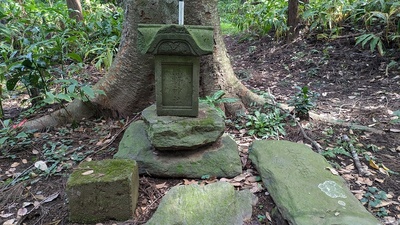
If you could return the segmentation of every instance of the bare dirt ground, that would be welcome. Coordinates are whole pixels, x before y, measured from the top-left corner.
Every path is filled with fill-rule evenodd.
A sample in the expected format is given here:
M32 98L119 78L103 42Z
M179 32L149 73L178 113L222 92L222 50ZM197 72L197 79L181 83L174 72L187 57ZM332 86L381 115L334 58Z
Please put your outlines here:
M288 44L277 42L268 37L260 38L241 36L226 36L226 44L237 76L249 87L258 93L268 92L274 96L277 102L285 103L296 91L295 86L308 86L311 90L320 93L315 111L327 118L334 118L347 124L339 125L316 120L301 121L307 135L322 146L324 150L345 146L341 140L343 135L347 135L356 149L366 170L371 174L367 176L360 176L351 157L338 154L328 160L347 181L357 198L361 199L373 191L372 187L384 192L387 198L381 200L378 206L373 206L374 197L369 197L365 206L385 224L393 224L400 219L400 164L400 123L396 122L393 112L400 109L400 71L398 67L387 68L391 60L400 61L400 53L387 51L387 56L383 57L354 45L354 38L343 38L332 41L319 41L314 38L307 38ZM0 224L68 224L67 200L64 192L67 179L73 168L79 160L95 160L109 158L117 151L119 141L130 119L122 120L98 119L82 121L78 124L47 131L36 132L31 140L24 148L12 149L0 156ZM140 180L139 200L135 220L120 222L109 221L103 224L144 224L155 210L165 192L170 188L179 184L215 182L215 179L197 181L180 179L162 179L143 176ZM255 192L260 201L253 208L253 217L247 224L283 224L272 217L271 209L275 206L266 189ZM240 147L244 171L250 171L257 175L247 157L249 143L255 138L232 126L228 126L226 131L235 136ZM280 138L311 145L301 132L299 127L293 126L286 126L287 135ZM44 160L54 167L49 174L44 174L32 165L39 160ZM5 108L7 115L12 116L21 113L17 103ZM237 188L245 188L246 180L238 179ZM365 126L372 129L359 129L352 123Z

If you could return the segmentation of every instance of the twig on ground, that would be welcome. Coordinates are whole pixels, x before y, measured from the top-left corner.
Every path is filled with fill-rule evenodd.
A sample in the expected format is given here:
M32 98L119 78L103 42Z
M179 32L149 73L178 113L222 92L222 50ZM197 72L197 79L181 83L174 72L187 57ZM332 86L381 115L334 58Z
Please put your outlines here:
M314 147L320 155L322 153L322 149L321 145L309 137L305 132L301 124L296 119L293 115L291 115L294 120L295 120L297 125L299 126L300 130L304 137L306 139L311 142L312 146L314 146Z
M315 141L308 136L305 132L303 128L299 122L296 118L295 115L291 114L289 110L285 107L282 107L276 103L274 96L271 93L269 89L268 88L268 93L270 97L271 103L274 107L277 107L290 115L291 117L296 123L299 127L302 134L304 138L311 142L312 146L314 146L318 153L320 154L322 153L322 149L321 145L320 145Z
M122 128L120 129L113 135L108 143L100 148L96 150L92 153L86 156L86 158L102 151L109 147L123 131L125 131L133 121L135 121L139 119L141 114L139 113L133 117L133 118L129 120L129 118Z
M1 192L5 192L10 186L14 186L17 183L18 179L28 173L33 169L34 165L31 165L22 172L18 174L15 178L1 189Z
M360 176L368 176L372 174L369 171L365 170L363 166L361 164L360 160L356 151L353 145L350 141L349 137L347 135L343 135L342 138L342 140L346 141L348 143L350 150L351 153L354 161L354 163L358 171Z

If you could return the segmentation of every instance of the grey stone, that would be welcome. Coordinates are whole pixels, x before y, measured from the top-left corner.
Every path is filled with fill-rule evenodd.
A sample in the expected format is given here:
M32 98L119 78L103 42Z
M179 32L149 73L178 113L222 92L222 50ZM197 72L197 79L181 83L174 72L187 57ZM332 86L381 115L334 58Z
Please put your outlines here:
M160 24L139 24L138 29L138 46L141 52L156 55L175 55L198 56L212 54L214 45L213 32L213 26L186 25L182 26L174 24L170 25Z
M200 66L199 57L187 56L174 56L156 55L155 60L155 74L156 96L157 116L188 116L197 117L199 112L199 104L198 100L199 94L199 74Z
M252 212L252 205L256 197L247 190L237 192L231 184L223 182L218 182L204 186L200 186L195 184L184 186L176 186L170 189L163 198L157 210L152 217L146 224L149 225L173 225L177 224L184 225L240 225L251 218Z
M139 166L139 174L148 174L159 177L173 177L200 178L204 175L220 177L234 177L242 173L242 167L236 143L232 138L227 135L223 135L217 142L212 145L195 150L181 151L159 151L154 148L148 138L146 133L147 125L142 121L136 121L130 125L125 132L123 137L120 142L118 151L113 158L131 159L136 160Z
M78 168L73 171L67 182L66 192L69 202L69 218L71 222L86 223L91 223L100 222L112 219L122 221L127 220L133 217L137 202L139 181L138 174L138 167L136 162L132 160L116 159L106 159L108 160L85 162L81 163Z
M284 218L294 225L360 225L379 225L380 223L373 215L368 212L349 190L345 182L340 176L334 175L327 169L330 165L323 156L314 152L308 147L304 145L285 141L271 141L257 140L252 143L249 157L261 175L263 182L267 188Z
M155 104L142 111L142 116L148 127L147 133L150 141L155 148L159 150L164 150L168 151L173 150L188 150L197 148L215 142L223 134L225 127L224 118L219 114L217 110L205 104L200 104L199 115L198 117L159 116L157 114Z

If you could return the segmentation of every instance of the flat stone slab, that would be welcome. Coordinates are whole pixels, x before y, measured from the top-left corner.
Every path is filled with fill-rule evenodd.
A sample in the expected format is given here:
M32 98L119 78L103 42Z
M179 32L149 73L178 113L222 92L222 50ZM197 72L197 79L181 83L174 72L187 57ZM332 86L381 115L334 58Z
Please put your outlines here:
M154 104L142 111L142 116L148 127L148 137L153 146L157 149L166 151L185 150L195 149L202 146L215 142L223 134L225 127L224 118L219 114L217 110L205 104L199 104L199 113L198 117L161 116L158 116L156 112L156 107Z
M261 175L263 182L267 188L282 215L290 224L301 225L379 225L381 224L373 215L369 213L350 191L345 182L340 176L334 175L327 169L331 167L324 157L314 152L308 147L304 145L286 141L275 141L255 140L252 145L249 157Z
M200 178L205 175L220 177L234 177L242 173L242 167L237 145L233 139L227 135L223 135L215 144L195 150L179 151L159 151L154 148L148 138L146 130L148 126L142 121L136 121L129 126L125 132L123 137L119 144L118 152L114 156L114 158L121 159L132 159L138 162L140 174L148 174L159 177L194 178Z
M246 221L251 219L252 211L252 204L255 204L257 198L248 190L236 191L231 184L224 182L216 182L218 183L209 184L205 186L200 186L195 184L184 186L176 186L170 189L163 198L157 210L152 217L146 224L149 225L173 225L180 224L193 225L197 224L202 225L241 225Z
M120 159L106 159L108 160L85 162L81 163L73 172L70 176L67 182L66 192L69 203L69 219L71 222L84 223L94 223L109 220L125 221L133 217L137 202L139 181L138 174L138 167L136 162L132 160Z

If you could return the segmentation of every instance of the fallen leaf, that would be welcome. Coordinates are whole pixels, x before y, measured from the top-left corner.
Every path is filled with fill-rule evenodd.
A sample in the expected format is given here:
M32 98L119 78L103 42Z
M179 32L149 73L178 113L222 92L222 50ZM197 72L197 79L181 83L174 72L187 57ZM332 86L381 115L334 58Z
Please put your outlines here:
M20 216L25 216L27 214L28 210L25 208L21 208L17 211L17 215Z
M159 189L167 187L166 182L163 183L159 184L156 185L156 188Z
M32 202L23 202L22 206L25 207L26 207L33 204Z
M328 167L325 168L331 171L330 172L334 175L339 175L338 171L336 169Z
M46 198L41 194L37 194L39 195L35 195L34 197L39 200L43 200Z
M22 159L22 163L25 164L29 163L28 162L27 159Z
M1 213L0 216L2 218L6 218L11 216L15 214L11 213L4 213L6 214Z
M248 181L252 183L256 182L261 181L261 180L260 176L251 176L247 178L247 182Z
M395 217L391 217L389 216L384 218L385 222L385 224L395 224L396 220L396 218Z
M380 179L376 178L374 180L380 183L383 183L384 181L384 179Z
M263 190L262 186L258 183L253 183L253 186L250 190L251 193L255 193L260 192Z
M88 175L95 173L94 172L94 170L89 170L84 172L81 174L85 176Z
M238 187L242 185L240 182L232 182L231 184L236 187Z
M33 204L35 209L36 209L40 206L40 202L38 201L34 201L34 203Z
M346 180L351 180L356 178L351 174L343 174L342 177Z
M35 162L34 166L40 170L45 171L48 169L48 168L45 162L43 161L38 161L36 162Z
M17 162L13 162L15 163L12 163L10 167L14 168L18 166L19 165L21 164Z
M2 224L5 225L14 225L14 223L15 219L11 219L6 221Z
M387 171L391 170L382 164L382 168Z
M393 204L393 201L380 201L382 202L375 207L376 208L378 208L387 206Z
M269 212L266 212L265 215L268 220L268 221L272 222L272 219Z
M199 183L195 180L190 180L190 181L186 179L182 179L184 180L184 185L196 184Z
M39 154L39 151L35 150L32 150L32 154L36 155Z
M379 168L379 172L381 172L381 173L386 175L389 176L389 175L388 171L382 168Z
M245 180L246 176L245 174L241 174L233 178L234 181L239 182Z
M373 168L379 170L379 166L371 159L370 161L369 159L369 165Z
M400 129L394 129L392 128L388 130L391 132L398 133L400 133Z
M222 178L218 181L223 182L231 182L231 179L223 178Z
M45 198L42 202L45 203L52 201L58 197L59 195L59 193L57 192Z

